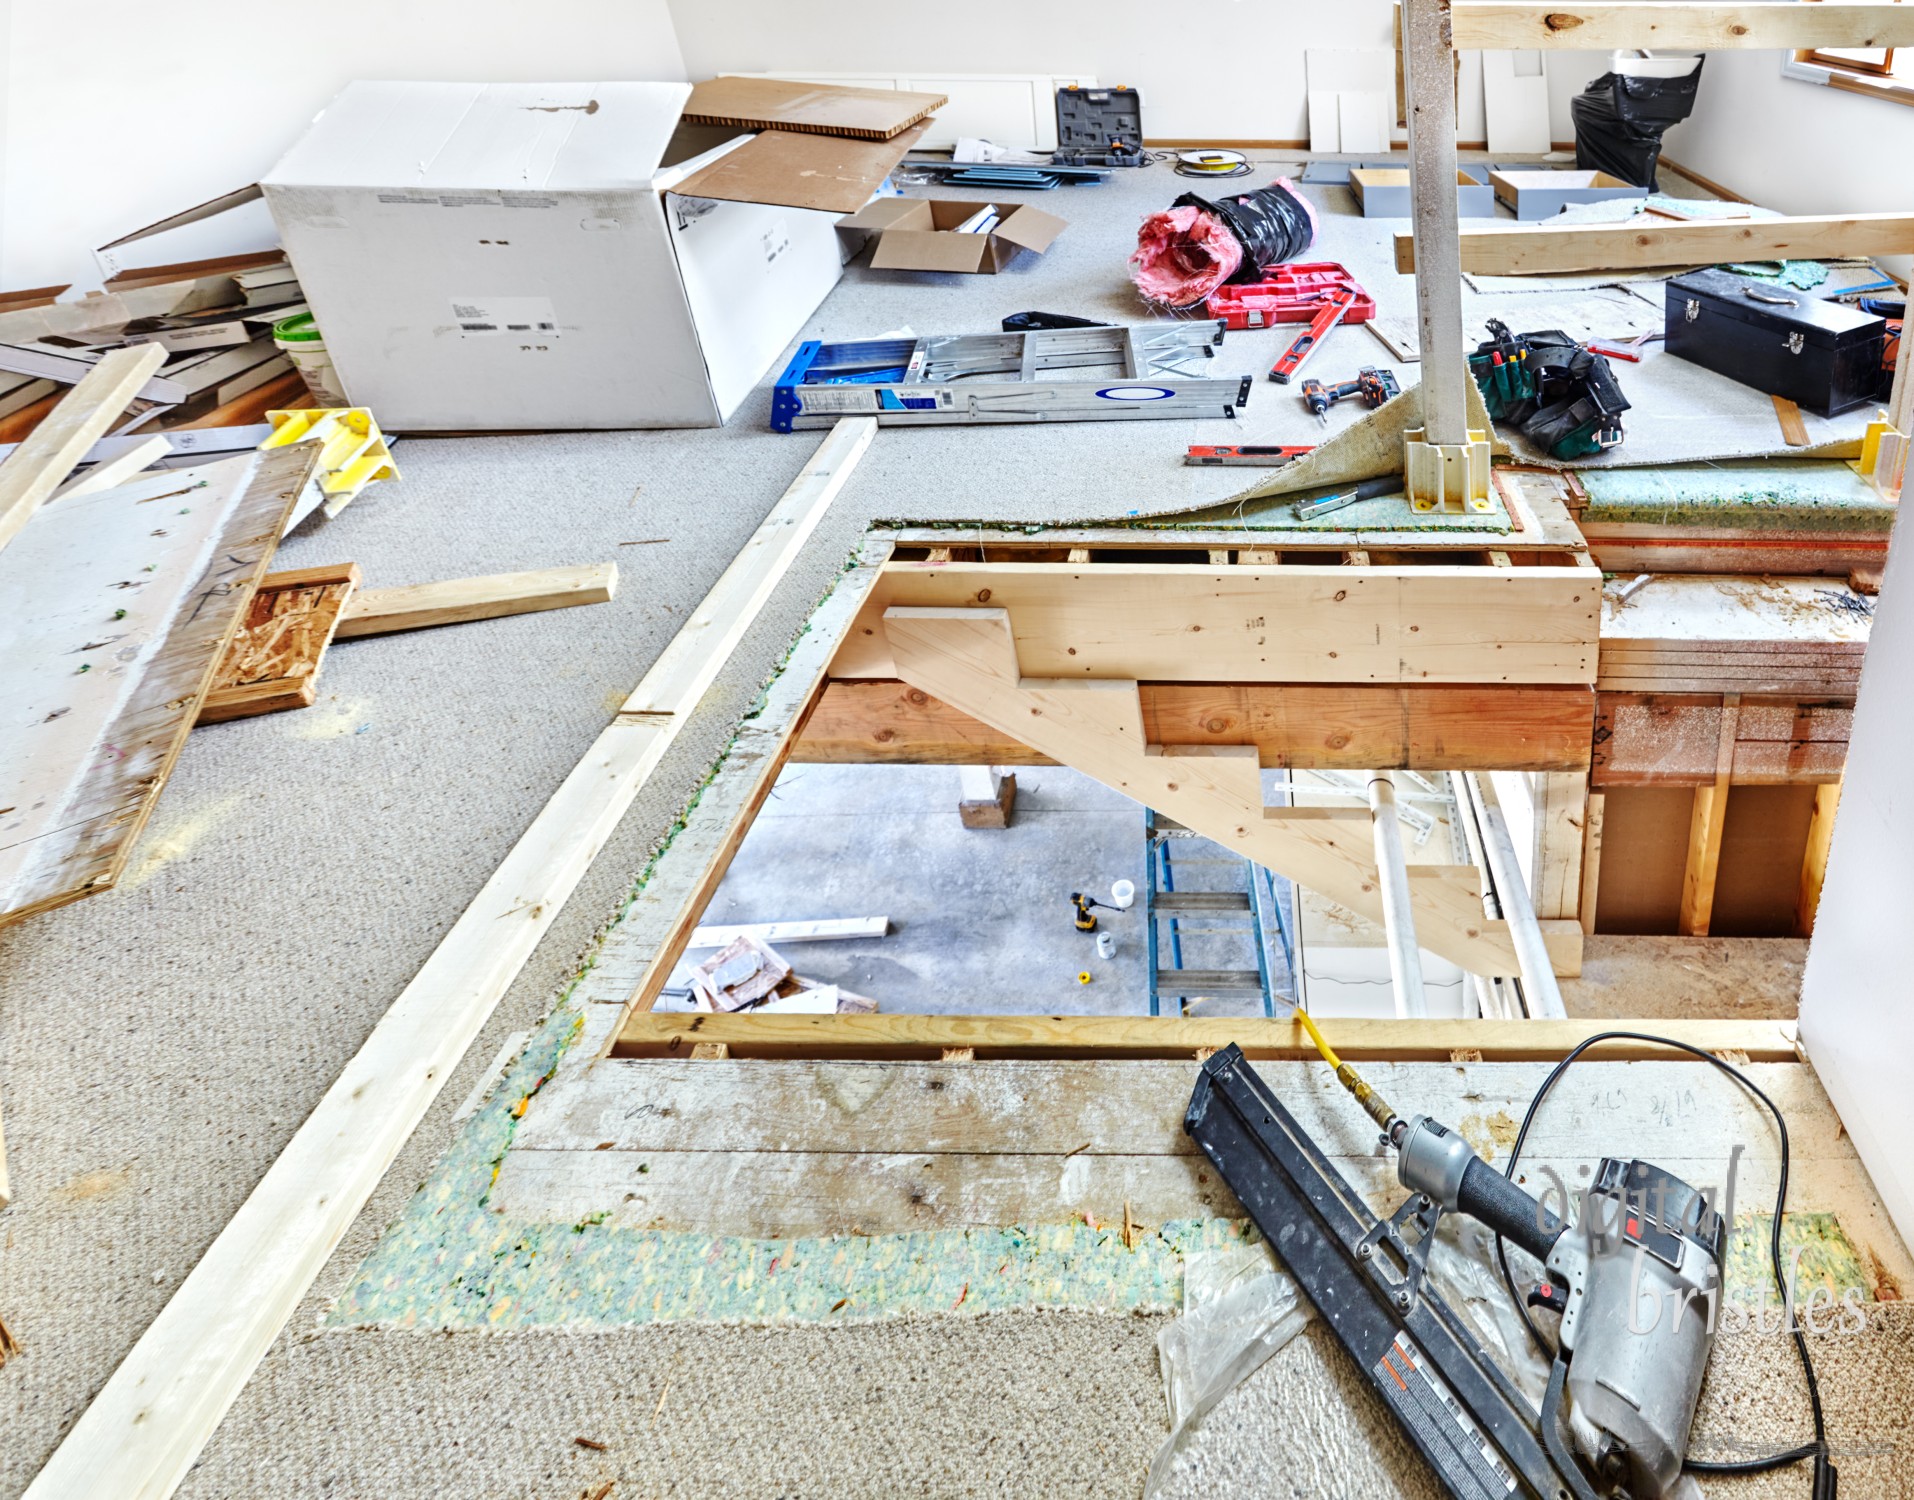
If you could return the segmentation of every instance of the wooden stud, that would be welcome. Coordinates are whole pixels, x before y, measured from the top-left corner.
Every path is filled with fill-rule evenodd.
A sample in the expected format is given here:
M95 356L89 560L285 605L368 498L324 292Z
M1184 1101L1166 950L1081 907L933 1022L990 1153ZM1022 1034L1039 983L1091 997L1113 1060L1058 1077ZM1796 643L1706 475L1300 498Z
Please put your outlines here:
M1272 567L1280 565L1281 555L1280 550L1265 548L1247 548L1237 550L1237 562L1239 566L1259 566Z
M115 487L172 453L172 445L165 437L156 435L145 439L123 453L94 464L78 477L68 482L51 497L55 501L75 498Z
M690 1055L693 1060L727 1060L730 1056L728 1044L721 1041L702 1041L693 1044Z
M1343 565L1349 567L1370 567L1370 553L1364 549L1349 549L1344 551L1342 558Z
M1677 930L1685 936L1707 936L1710 924L1728 802L1740 699L1738 695L1725 695L1717 748L1716 780L1710 785L1697 788L1693 798L1690 833Z
M1456 50L1514 50L1568 48L1597 51L1642 48L1712 51L1733 48L1784 50L1837 47L1850 48L1914 47L1914 19L1893 3L1838 3L1828 0L1809 6L1782 0L1743 0L1735 3L1683 3L1679 0L1634 0L1554 9L1522 0L1458 0L1450 7Z
M1599 886L1602 830L1605 795L1599 792L1590 792L1588 799L1588 807L1585 825L1579 917L1584 933L1591 936L1596 932L1597 910L1596 898Z
M1460 272L1491 275L1560 274L1705 263L1904 255L1914 252L1914 214L1884 212L1717 221L1657 222L1654 226L1597 224L1464 230L1459 234ZM1394 237L1396 269L1405 275L1415 272L1418 251L1411 236L1401 232ZM1788 4L1783 7L1808 13L1823 7Z
M1421 357L1417 423L1427 444L1450 446L1468 443L1467 373L1458 246L1459 206L1455 186L1457 179L1455 49L1451 39L1451 0L1401 0L1411 182L1412 242L1421 244L1425 267L1414 283Z
M1236 1043L1252 1059L1317 1061L1319 1053L1294 1018L1086 1017L1026 1015L959 1016L897 1013L822 1015L735 1015L635 1012L626 1017L611 1054L622 1057L684 1057L698 1040L724 1040L735 1058L939 1058L946 1047L971 1048L979 1058L1189 1059ZM1457 1049L1476 1050L1486 1062L1557 1061L1581 1042L1615 1024L1602 1018L1510 1021L1333 1017L1317 1021L1339 1056L1355 1061L1447 1062ZM1794 1062L1796 1027L1791 1020L1683 1019L1658 1022L1656 1032L1712 1052L1734 1047L1756 1062ZM1690 1061L1685 1054L1633 1040L1598 1043L1585 1055L1613 1060Z
M402 587L362 590L347 605L336 634L341 638L353 638L605 602L613 598L617 580L616 564L607 562L453 580Z
M1072 547L1067 550L1067 561L1071 564L1088 564L1092 561L1090 549L1085 547Z
M940 1060L947 1063L958 1062L972 1062L976 1060L976 1051L974 1047L960 1047L952 1046L942 1048Z
M1512 559L1507 551L1491 549L1488 555L1490 565L1497 568L1508 568L1513 566Z
M0 466L0 549L13 539L132 401L147 379L165 358L165 351L152 343L111 351L63 397Z
M1533 844L1530 866L1533 905L1539 918L1575 918L1579 909L1588 790L1587 776L1576 773L1544 773L1530 777L1530 795L1533 814Z
M1840 781L1816 787L1813 811L1803 861L1797 910L1796 935L1803 938L1812 936L1824 881L1827 861L1842 789Z
M29 1488L36 1500L170 1495L525 962L785 576L876 432L872 418L840 421L626 701L625 706L536 818L77 1422Z

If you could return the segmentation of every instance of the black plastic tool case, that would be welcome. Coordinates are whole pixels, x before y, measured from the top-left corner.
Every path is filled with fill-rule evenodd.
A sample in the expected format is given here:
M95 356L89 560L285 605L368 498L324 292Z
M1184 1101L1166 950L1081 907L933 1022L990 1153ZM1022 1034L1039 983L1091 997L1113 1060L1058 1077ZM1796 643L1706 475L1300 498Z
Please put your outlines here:
M1052 160L1059 165L1128 166L1145 164L1148 159L1142 148L1140 92L1134 88L1093 88L1066 86L1058 88L1056 98L1058 146Z
M1717 269L1708 269L1673 278L1666 286L1665 343L1668 352L1771 395L1782 396L1813 413L1829 417L1875 400L1882 377L1885 322L1879 317L1790 288Z

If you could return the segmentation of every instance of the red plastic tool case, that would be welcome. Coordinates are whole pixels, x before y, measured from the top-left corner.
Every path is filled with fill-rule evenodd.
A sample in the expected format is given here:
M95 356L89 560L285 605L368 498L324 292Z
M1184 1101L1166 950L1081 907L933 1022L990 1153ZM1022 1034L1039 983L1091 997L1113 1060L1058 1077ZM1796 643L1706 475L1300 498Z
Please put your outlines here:
M1353 325L1368 321L1377 311L1375 302L1339 263L1286 264L1265 269L1268 280L1252 283L1225 283L1206 300L1209 317L1222 319L1230 330L1253 329L1292 323L1308 323L1321 308L1328 295L1341 286L1354 290L1358 296L1342 321Z

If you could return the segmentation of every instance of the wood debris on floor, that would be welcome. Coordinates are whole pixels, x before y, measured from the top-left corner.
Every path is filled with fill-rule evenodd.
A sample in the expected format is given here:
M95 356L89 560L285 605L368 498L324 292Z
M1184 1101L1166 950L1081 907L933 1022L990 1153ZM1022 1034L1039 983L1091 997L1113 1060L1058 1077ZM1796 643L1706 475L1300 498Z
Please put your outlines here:
M763 1013L874 1013L878 1008L876 1000L794 974L791 965L770 946L745 930L689 972L693 1002L700 1011L730 1013L753 1010Z

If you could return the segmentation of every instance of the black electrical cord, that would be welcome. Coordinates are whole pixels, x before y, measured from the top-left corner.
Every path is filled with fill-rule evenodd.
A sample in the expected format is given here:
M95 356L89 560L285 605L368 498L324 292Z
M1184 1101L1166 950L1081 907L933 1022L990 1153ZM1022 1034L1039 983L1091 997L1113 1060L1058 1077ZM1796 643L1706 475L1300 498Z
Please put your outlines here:
M1790 1307L1782 1256L1782 1224L1790 1167L1790 1145L1784 1117L1768 1095L1737 1068L1691 1044L1655 1035L1629 1031L1606 1031L1590 1036L1571 1050L1543 1081L1532 1100L1503 1169L1505 1177L1513 1178L1515 1166L1538 1110L1555 1083L1590 1047L1608 1040L1633 1040L1683 1051L1718 1068L1760 1100L1774 1118L1780 1138L1779 1170L1770 1246L1775 1282L1786 1310ZM1688 1460L1683 1467L1701 1474L1748 1474L1765 1472L1812 1457L1814 1463L1813 1496L1831 1498L1835 1493L1835 1471L1829 1455L1821 1396L1805 1334L1790 1312L1791 1332L1803 1371L1812 1411L1814 1441L1790 1450L1743 1461ZM1505 1286L1532 1341L1545 1356L1553 1358L1556 1353L1531 1319L1524 1300L1516 1291L1503 1238L1496 1236L1497 1257Z

